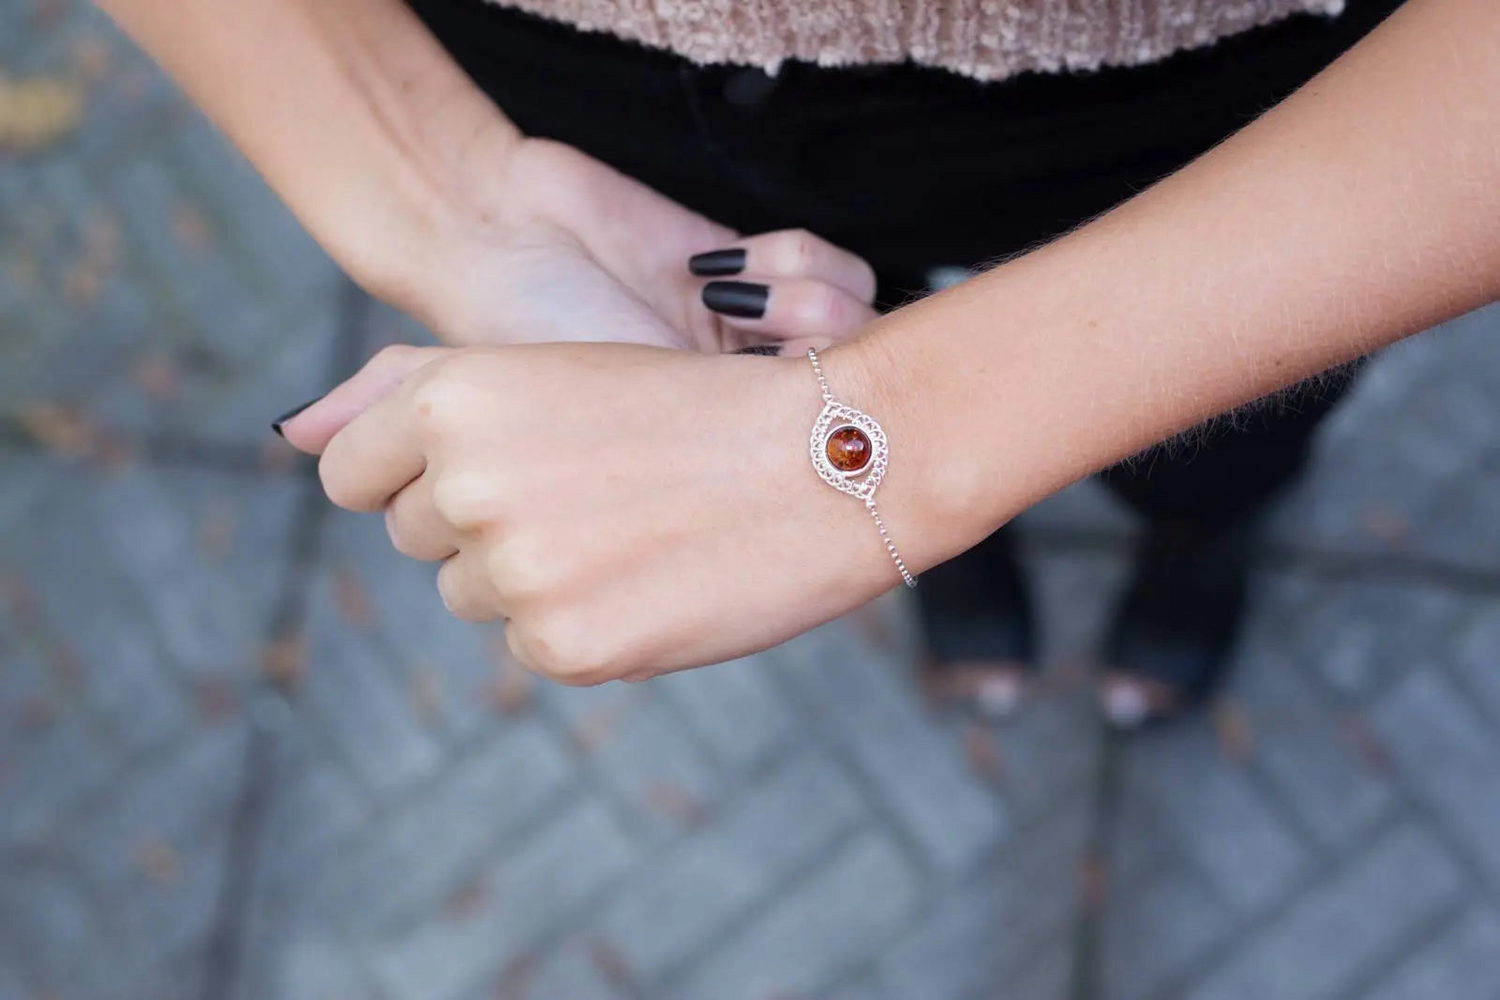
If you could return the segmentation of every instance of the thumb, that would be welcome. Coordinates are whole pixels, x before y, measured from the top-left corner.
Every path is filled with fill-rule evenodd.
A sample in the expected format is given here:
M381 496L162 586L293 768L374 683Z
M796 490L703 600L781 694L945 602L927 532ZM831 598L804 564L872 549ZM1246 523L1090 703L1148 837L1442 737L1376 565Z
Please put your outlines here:
M323 396L291 411L272 424L273 429L297 449L310 454L320 454L334 436L355 418L417 371L451 351L451 348L393 345L380 351L356 373Z

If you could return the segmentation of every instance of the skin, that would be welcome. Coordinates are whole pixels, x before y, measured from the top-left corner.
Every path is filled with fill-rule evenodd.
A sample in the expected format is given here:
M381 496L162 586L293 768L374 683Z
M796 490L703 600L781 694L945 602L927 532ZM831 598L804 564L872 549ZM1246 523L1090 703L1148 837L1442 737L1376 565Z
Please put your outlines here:
M316 454L330 498L351 510L385 510L397 548L443 561L438 586L460 618L503 618L513 651L528 667L572 684L641 677L736 657L773 644L861 604L899 581L861 505L819 483L806 458L807 434L820 403L807 361L671 351L693 327L660 289L599 296L574 324L567 300L527 304L520 288L498 303L471 288L524 258L483 247L508 244L505 183L475 182L463 163L524 156L525 142L452 93L457 84L430 66L412 78L390 70L418 58L394 37L344 52L329 26L358 13L347 3L280 24L307 33L298 57L326 63L329 88L364 82L343 113L365 109L395 166L374 170L352 190L416 192L411 228L398 208L362 225L428 241L411 270L370 265L364 280L423 316L444 319L423 289L442 288L473 296L452 314L461 343L529 340L537 316L585 341L607 317L623 342L390 351L284 428L290 442ZM878 417L891 439L891 469L878 494L882 513L908 564L918 572L969 547L1034 501L1108 464L1210 417L1500 296L1500 11L1491 0L1414 0L1300 92L1200 160L1066 238L881 319L823 357L834 395ZM259 119L252 87L229 97L196 52L178 72L324 240L341 247L302 159L266 152L292 140ZM175 32L219 32L209 16L230 18L234 5L217 0L187 16L141 0L109 3L148 47ZM568 232L599 272L629 287L667 273L611 261L611 241L579 218ZM262 51L250 40L222 37L219 57L252 76ZM651 246L661 211L641 213L628 245ZM279 0L232 14L250 22L301 7ZM448 239L461 249L448 277L433 274ZM423 108L461 123L441 133ZM496 175L518 185L526 172L507 168ZM358 174L374 146L349 164ZM372 243L349 260L378 256Z

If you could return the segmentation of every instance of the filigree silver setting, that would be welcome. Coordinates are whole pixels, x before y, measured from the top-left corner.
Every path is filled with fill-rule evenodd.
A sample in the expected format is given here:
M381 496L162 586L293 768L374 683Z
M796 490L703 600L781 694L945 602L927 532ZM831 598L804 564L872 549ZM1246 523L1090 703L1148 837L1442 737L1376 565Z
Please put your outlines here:
M888 443L885 434L875 419L853 407L831 401L825 405L813 427L810 439L810 455L820 477L831 486L863 500L872 497L884 476L887 467ZM827 456L827 445L830 438L845 427L852 427L862 432L869 440L871 447L870 460L858 470L846 471L837 468Z

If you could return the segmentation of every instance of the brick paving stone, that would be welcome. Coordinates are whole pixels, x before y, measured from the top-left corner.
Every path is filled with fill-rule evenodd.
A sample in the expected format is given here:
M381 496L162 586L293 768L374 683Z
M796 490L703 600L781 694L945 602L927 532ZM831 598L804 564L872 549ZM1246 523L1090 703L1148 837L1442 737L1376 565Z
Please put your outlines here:
M866 818L866 809L838 770L812 753L788 758L711 821L636 870L605 907L596 922L600 934L612 944L634 976L650 982L700 951L729 922L746 908L770 896L799 869Z
M670 837L692 824L717 801L723 785L719 773L708 753L686 730L681 719L649 688L617 684L590 693L548 685L549 704L571 706L563 710L574 719L571 735L575 748L608 788L629 805L634 828L651 836Z
M449 764L433 784L410 796L385 822L371 828L362 842L347 849L319 874L321 902L333 917L366 937L438 906L459 890L501 839L529 821L557 797L572 776L565 757L539 723L529 719L507 727L497 737L473 748L461 761Z
M630 837L602 805L584 800L530 833L521 843L509 845L460 895L412 927L360 941L382 985L397 999L432 1000L461 996L481 982L494 976L515 956L535 946L547 932L578 918L580 908L599 890L628 869L633 852Z
M881 983L892 997L931 1000L963 1000L985 989L1003 994L1006 984L1026 968L1030 959L1052 941L1069 935L1077 900L1079 858L1091 824L1087 805L1081 801L1061 809L1038 829L1023 833L995 864L942 892L932 909L884 953L877 964Z
M666 996L688 1000L713 997L717 1000L759 1000L780 995L795 997L813 994L860 961L870 958L910 915L921 886L916 872L890 839L872 832L853 839L825 866L805 882L786 891L772 907L710 954Z
M830 737L860 767L864 779L922 850L927 860L944 871L958 871L969 867L1003 838L1009 826L1001 803L966 761L959 735L936 726L908 678L897 677L895 666L837 626L830 626L783 646L774 661L779 674L795 689Z
M1189 1000L1242 1000L1246 997L1275 997L1279 1000L1320 1000L1342 996L1372 964L1399 952L1404 942L1455 904L1463 892L1463 876L1432 839L1410 825L1393 828L1294 903L1285 914L1238 945L1232 954L1182 995Z
M76 715L27 733L22 743L9 746L0 783L0 849L31 847L54 840L70 806L89 793L101 788L110 776L107 753L94 728Z
M170 753L132 772L127 780L119 780L85 818L70 827L65 841L80 866L103 892L121 895L150 881L157 864L146 855L181 857L193 844L201 842L206 829L224 825L243 771L247 731L241 720L232 718L196 733ZM164 860L160 867L170 870L171 864Z
M107 918L76 875L55 865L30 859L0 868L0 938L16 958L19 976L30 988L26 1000L48 993L90 1000L104 997L111 963L120 957L108 933Z
M1075 952L1071 940L1059 940L1047 948L1029 967L1001 985L998 992L988 990L974 996L970 1000L1068 1000L1075 995Z
M1496 761L1500 759L1500 741L1468 703L1440 673L1430 670L1414 673L1375 708L1372 719L1376 733L1407 780L1413 794L1423 801L1450 834L1458 840L1488 875L1492 887L1500 886L1500 784L1496 775Z
M1207 719L1194 718L1169 731L1147 734L1130 744L1123 795L1132 798L1142 796L1164 812L1174 839L1193 864L1204 870L1216 892L1237 911L1244 914L1258 912L1278 898L1306 872L1309 861L1307 849L1242 767L1225 759Z
M1390 784L1371 762L1361 757L1349 730L1349 721L1323 706L1312 683L1290 663L1286 647L1273 636L1274 624L1270 624L1244 645L1237 661L1229 696L1231 705L1241 713L1247 731L1252 761L1324 849L1336 849L1370 828L1396 806Z
M379 796L394 795L437 770L444 760L436 728L425 718L409 684L391 664L391 657L364 622L355 620L340 606L339 583L335 572L320 568L311 579L307 606L305 679L301 691L301 717L316 728L363 783Z
M274 595L285 553L277 543L220 558L204 544L205 526L192 514L193 504L203 496L194 483L168 471L132 469L116 477L95 481L88 492L92 522L100 537L101 546L133 591L134 602L157 633L169 657L192 678L241 683L258 668ZM257 500L279 509L283 518L290 514L290 496L274 488L251 488L242 494L247 506ZM272 533L283 543L286 520L281 520L282 531Z
M1101 972L1105 995L1114 1000L1139 1000L1156 995L1163 987L1192 968L1236 923L1235 914L1195 872L1179 864L1155 870L1121 886L1122 891L1109 901L1104 922L1104 948Z
M1500 606L1491 600L1483 600L1458 629L1450 662L1465 690L1473 695L1490 720L1500 719Z
M1428 658L1429 651L1439 646L1454 628L1455 604L1443 591L1402 582L1357 579L1324 585L1322 602L1305 619L1298 644L1297 658L1349 705L1362 704Z
M340 516L326 535L327 560L336 572L358 583L360 601L368 606L366 630L384 650L399 682L426 705L432 721L454 736L468 737L496 720L492 694L505 646L502 629L456 622L444 606L436 587L434 566L400 556L391 549L382 518L370 516Z
M1490 1000L1500 996L1500 916L1493 907L1470 909L1428 945L1412 956L1371 993L1370 1000L1438 1000L1442 998Z
M764 657L753 656L705 670L685 671L657 679L653 684L678 706L695 735L731 770L744 770L765 759L782 746L794 724L794 714L767 675L768 665Z
M610 957L598 941L574 938L567 941L527 971L524 977L513 976L508 978L521 981L520 985L508 990L507 977L502 973L499 982L474 995L471 1000L523 1000L628 1000L632 995L627 984L615 982Z

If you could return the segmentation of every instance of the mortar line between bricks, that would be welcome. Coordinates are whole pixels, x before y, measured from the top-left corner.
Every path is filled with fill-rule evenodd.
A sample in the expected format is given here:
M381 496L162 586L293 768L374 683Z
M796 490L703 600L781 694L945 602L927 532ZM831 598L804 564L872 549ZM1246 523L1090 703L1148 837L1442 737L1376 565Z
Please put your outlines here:
M1270 906L1241 922L1234 933L1226 935L1224 940L1205 950L1193 967L1167 979L1150 997L1154 1000L1172 1000L1189 994L1192 989L1256 937L1273 927L1308 897L1323 888L1368 854L1382 838L1398 829L1410 819L1407 815L1397 812L1385 822L1373 827L1363 841L1351 844L1344 853L1335 855L1328 864L1306 874L1294 891L1288 893Z
M941 904L943 895L952 889L952 883L963 884L1006 865L1010 855L1023 851L1028 840L1074 805L1074 799L1085 795L1091 776L1085 775L1059 788L1044 807L1013 828L1013 836L1007 837L983 855L970 869L956 874L948 883L924 887L922 899L898 936L907 934L928 919ZM1077 917L1079 907L1075 904L1069 916L1056 926L1037 931L1035 940L1022 949L1022 958L1017 964L1022 971L1055 940L1055 932L1071 928ZM868 977L875 981L881 981L879 966L883 956L875 955L849 969L848 979ZM992 995L988 984L971 1000L983 1000ZM1070 880L1065 888L1069 891L1077 890L1076 880Z
M777 670L768 673L769 685L781 694L803 723L814 723L804 728L812 733L811 742L827 755L878 820L890 831L898 849L922 874L930 879L938 873L900 816L885 801L886 797L865 774L863 770L839 742L829 735L829 727L816 724L820 714L804 695Z
M1086 853L1083 862L1094 866L1093 877L1106 880L1104 885L1091 887L1094 893L1107 892L1108 860L1113 854L1109 849L1118 831L1126 747L1124 738L1118 733L1105 727L1097 744L1095 799L1090 836L1084 847ZM1105 1000L1102 964L1104 929L1103 916L1108 897L1090 898L1086 893L1081 893L1075 919L1070 997L1074 1000Z
M828 833L826 841L799 864L792 867L750 904L740 908L713 933L704 940L694 954L671 965L641 985L651 998L661 998L673 994L691 974L743 930L784 900L785 896L835 859L863 834L886 831L871 831L867 824L856 817ZM821 984L813 993L821 992L827 984Z
M1362 1000L1375 995L1375 989L1390 981L1392 976L1407 962L1418 956L1429 946L1437 942L1445 932L1457 926L1465 914L1475 903L1474 897L1468 896L1458 900L1448 908L1441 911L1413 932L1404 936L1396 947L1388 953L1378 955L1367 964L1366 970L1355 974L1350 988L1334 995L1333 1000Z
M272 678L262 675L250 702L250 729L224 864L224 874L207 943L201 993L203 1000L223 1000L236 994L247 943L245 933L255 901L254 879L263 842L268 833L266 821L276 789L276 769L285 728L291 724L292 712L283 711L280 726L272 726L271 708L283 708L296 699L296 690L287 678ZM283 640L300 628L306 613L310 568L320 556L322 529L328 509L314 483L303 482L300 501L289 530L292 543L279 598L265 627L269 642ZM346 278L338 302L338 321L329 366L339 371L356 348L369 307L364 295Z

